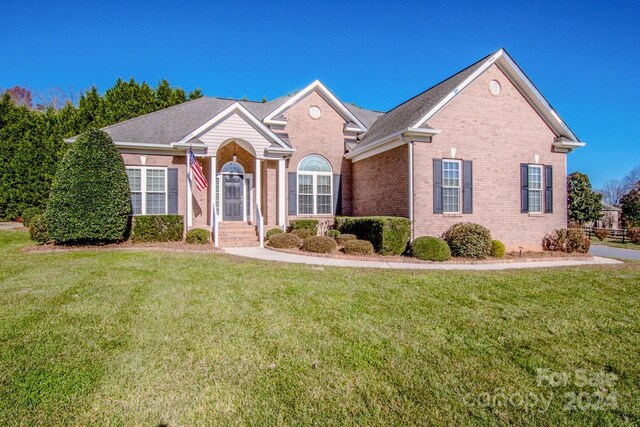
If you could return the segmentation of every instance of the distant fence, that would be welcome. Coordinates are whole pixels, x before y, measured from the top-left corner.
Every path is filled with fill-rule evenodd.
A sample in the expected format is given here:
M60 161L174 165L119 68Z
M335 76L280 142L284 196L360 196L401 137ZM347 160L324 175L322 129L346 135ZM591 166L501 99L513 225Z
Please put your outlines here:
M606 230L608 233L607 237L611 240L618 241L622 243L625 243L629 241L628 232L627 234L627 229L618 229L587 227L583 227L584 231L590 238L596 235L596 230Z

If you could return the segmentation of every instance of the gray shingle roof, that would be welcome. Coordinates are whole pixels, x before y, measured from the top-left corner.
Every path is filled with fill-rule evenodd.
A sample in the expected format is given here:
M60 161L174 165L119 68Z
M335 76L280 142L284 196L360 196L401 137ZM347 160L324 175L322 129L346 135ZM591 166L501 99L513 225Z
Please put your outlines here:
M358 118L358 120L368 128L379 118L385 114L384 112L364 109L360 107L356 106L352 104L344 104L349 111Z
M363 146L380 139L412 126L417 122L429 111L483 64L491 55L489 55L429 89L395 107L375 121L364 135L359 146Z

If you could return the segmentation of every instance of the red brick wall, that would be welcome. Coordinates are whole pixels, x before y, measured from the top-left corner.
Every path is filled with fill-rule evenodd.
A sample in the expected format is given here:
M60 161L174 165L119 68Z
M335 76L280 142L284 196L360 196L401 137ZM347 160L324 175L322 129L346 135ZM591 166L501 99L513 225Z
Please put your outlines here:
M408 200L408 147L404 145L362 160L353 164L353 212L354 216L381 215L409 217Z
M494 65L476 80L429 121L427 125L443 131L434 137L432 143L414 143L414 170L415 236L430 235L439 235L455 222L468 221L481 224L489 228L493 237L504 242L508 249L516 250L520 247L539 251L543 235L566 225L566 154L552 152L553 133L520 93L499 69ZM433 213L433 186L432 165L433 158L452 158L451 148L456 148L455 159L473 160L473 214L454 216ZM553 165L553 213L538 215L520 214L520 163L535 163L535 155L539 155L539 164ZM488 85L493 78L501 84L501 91L498 97L489 94Z

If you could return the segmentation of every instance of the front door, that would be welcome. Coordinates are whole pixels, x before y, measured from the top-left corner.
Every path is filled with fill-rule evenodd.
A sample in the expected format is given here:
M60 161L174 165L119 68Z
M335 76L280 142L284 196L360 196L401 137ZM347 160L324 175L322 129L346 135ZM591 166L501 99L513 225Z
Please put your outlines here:
M223 188L224 186L223 195L223 221L243 221L243 175L232 174L228 175L224 174L223 177Z

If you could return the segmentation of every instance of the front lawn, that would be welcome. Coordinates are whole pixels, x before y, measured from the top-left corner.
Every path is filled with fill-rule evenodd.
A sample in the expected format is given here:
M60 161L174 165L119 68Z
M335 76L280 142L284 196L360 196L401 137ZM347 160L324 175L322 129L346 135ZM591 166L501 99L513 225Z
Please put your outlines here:
M612 240L606 237L604 241L600 241L597 237L593 236L590 239L592 245L598 245L625 249L640 250L640 245L635 244L627 241L623 244L620 240Z
M408 272L325 268L252 261L223 255L132 251L80 251L64 253L22 253L22 248L30 244L24 232L0 231L0 419L3 425L198 425L496 425L640 424L640 263L603 267L491 272ZM581 368L588 377L607 379L595 385L582 385L574 373ZM537 369L547 370L538 384Z

